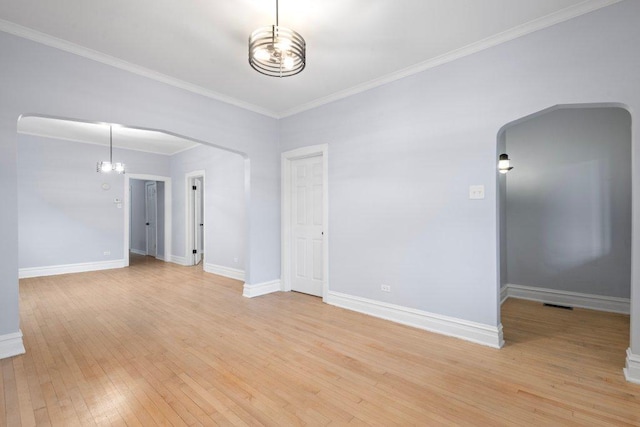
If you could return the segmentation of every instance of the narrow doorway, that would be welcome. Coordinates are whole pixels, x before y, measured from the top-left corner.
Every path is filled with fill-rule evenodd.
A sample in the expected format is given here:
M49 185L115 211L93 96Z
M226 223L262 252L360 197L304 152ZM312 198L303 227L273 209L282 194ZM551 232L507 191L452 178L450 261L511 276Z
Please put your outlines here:
M205 246L204 242L205 238L205 225L204 221L205 215L205 182L204 171L190 173L187 176L187 228L186 232L187 238L187 249L190 254L187 254L187 260L190 260L189 264L194 266L204 264L205 255L204 250Z
M126 202L125 217L125 266L129 266L130 254L152 257L164 261L171 261L170 251L171 243L171 178L149 175L126 174L125 179L125 198Z
M156 257L157 253L158 222L157 219L157 185L155 181L145 182L145 215L146 223L145 221L146 231L146 255Z

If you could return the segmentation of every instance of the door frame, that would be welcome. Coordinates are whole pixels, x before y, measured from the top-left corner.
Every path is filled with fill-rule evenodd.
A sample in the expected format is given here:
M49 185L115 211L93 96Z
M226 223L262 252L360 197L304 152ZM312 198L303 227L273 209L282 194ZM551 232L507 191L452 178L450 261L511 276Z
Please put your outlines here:
M323 238L323 275L322 298L325 303L329 293L329 273L328 244L329 240L328 203L328 144L319 144L288 151L281 154L281 251L281 291L291 291L292 248L291 242L292 230L291 218L292 200L291 194L292 186L291 174L293 161L306 158L320 156L322 160L323 178L323 226L324 231Z
M171 177L145 174L130 174L128 173L124 175L124 194L123 199L125 207L124 212L124 266L129 267L130 228L131 210L131 203L130 180L133 179L145 181L149 181L164 182L164 253L163 257L165 262L171 261L172 255L172 217L171 213L172 197Z
M205 175L205 170L196 170L185 174L185 256L185 262L187 266L191 266L195 265L195 258L192 251L195 245L194 238L194 227L193 192L192 188L194 178L201 178L203 190L201 199L203 214L203 228L202 230L203 236L202 240L203 254L206 253L206 215L205 190L206 186ZM205 264L204 254L200 261Z
M155 249L154 253L150 253L149 248L149 225L146 226L145 234L146 246L145 250L147 255L152 255L157 258L158 252L157 242L158 232L158 216L157 185L157 181L145 181L145 221L148 225L149 221L149 200L148 187L151 186L155 187L155 215L156 217L154 225L155 241Z

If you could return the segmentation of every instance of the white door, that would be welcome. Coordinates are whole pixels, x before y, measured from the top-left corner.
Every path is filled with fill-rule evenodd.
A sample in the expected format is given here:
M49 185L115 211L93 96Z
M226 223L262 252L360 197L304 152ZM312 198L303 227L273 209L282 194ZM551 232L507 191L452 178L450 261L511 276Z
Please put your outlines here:
M145 201L146 223L146 255L157 256L157 187L156 182L145 182L145 195L146 193Z
M203 182L202 178L194 178L194 208L193 206L194 217L193 221L194 225L194 243L196 252L194 255L194 265L198 264L202 261L203 253L203 234L204 234L202 193L203 195Z
M323 284L323 156L317 156L296 160L292 162L291 226L292 234L292 263L291 286L292 290L322 297Z

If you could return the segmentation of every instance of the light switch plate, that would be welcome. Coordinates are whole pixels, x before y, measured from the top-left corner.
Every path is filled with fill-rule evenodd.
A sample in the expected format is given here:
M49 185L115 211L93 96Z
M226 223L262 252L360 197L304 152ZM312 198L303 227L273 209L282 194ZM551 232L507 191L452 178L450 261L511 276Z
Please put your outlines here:
M469 199L477 200L484 199L485 197L485 189L484 185L471 185L469 188Z

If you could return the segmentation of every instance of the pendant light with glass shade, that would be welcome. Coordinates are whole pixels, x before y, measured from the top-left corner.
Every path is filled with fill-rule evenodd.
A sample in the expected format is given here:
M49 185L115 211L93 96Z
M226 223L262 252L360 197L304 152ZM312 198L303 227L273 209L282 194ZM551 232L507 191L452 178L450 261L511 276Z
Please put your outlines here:
M268 27L262 27L255 30L249 37L249 62L252 68L261 73L269 76L278 77L285 77L292 76L301 72L306 67L306 43L303 37L298 33L290 29L279 26L279 19L278 0L276 0L276 24Z
M113 171L117 172L119 174L125 174L125 167L124 163L116 162L118 163L113 163L112 153L113 149L112 136L112 126L109 126L109 153L110 157L109 161L103 161L97 162L97 172L102 173L107 173Z

